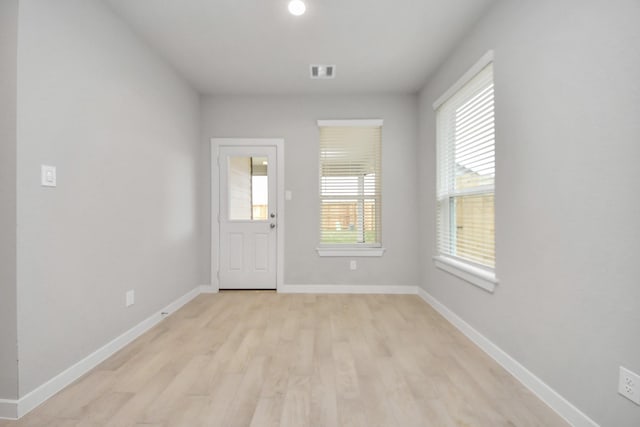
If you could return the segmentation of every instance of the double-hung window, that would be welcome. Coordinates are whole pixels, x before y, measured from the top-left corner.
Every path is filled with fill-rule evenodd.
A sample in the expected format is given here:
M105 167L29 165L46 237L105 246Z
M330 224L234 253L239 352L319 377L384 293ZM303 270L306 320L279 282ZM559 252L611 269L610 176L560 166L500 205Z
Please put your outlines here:
M436 265L492 292L495 282L495 192L494 187L495 173L494 91L492 54L490 51L434 105L436 112L437 158L437 250Z
M318 120L320 139L320 241L318 251L321 256L380 256L383 251L381 247L381 150L382 120Z

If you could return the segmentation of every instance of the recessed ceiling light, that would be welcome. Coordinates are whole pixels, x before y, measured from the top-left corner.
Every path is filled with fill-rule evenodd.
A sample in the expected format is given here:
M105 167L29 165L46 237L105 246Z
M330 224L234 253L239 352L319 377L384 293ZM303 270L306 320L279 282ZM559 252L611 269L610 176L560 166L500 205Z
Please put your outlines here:
M303 1L299 0L291 0L288 5L288 9L291 14L295 16L299 16L305 13L306 7Z

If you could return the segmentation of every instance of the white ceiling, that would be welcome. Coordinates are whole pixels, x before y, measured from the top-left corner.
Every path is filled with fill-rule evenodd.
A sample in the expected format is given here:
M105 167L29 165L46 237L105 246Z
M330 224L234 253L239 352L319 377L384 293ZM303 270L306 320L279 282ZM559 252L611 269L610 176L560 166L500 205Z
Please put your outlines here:
M174 65L185 78L202 93L219 94L368 93L408 93L418 91L446 54L473 24L493 0L305 0L307 11L301 18L290 15L287 10L288 0L106 0L149 44ZM309 80L309 64L324 64L336 64L336 78L332 80Z

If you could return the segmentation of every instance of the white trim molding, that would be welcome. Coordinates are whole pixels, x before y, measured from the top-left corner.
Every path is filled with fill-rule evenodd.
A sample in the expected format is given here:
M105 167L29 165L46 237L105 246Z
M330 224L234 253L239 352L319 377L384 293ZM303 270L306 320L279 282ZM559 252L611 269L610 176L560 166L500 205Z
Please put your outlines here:
M444 93L433 103L433 109L436 110L463 87L471 79L475 76L489 64L494 61L494 50L489 50L463 75Z
M489 271L455 259L444 256L437 256L433 257L436 267L462 279L487 291L493 293L498 282L494 271Z
M468 338L493 359L553 410L574 427L599 427L597 423L590 418L516 360L466 322L451 310L419 286L417 291L418 295Z
M205 294L212 294L220 292L218 288L213 286L210 284L206 285L200 285L200 293Z
M379 127L383 126L383 119L347 119L345 120L317 120L317 126L320 127Z
M0 399L0 420L16 420L18 417L18 400L12 399Z
M277 290L280 293L294 293L317 294L405 294L415 295L418 289L416 286L404 285L350 285L346 284L342 285L316 284L286 284Z
M320 257L381 257L384 253L386 249L379 247L364 247L360 248L354 247L345 248L327 247L319 247L315 249Z
M202 291L202 286L198 286L122 334L54 377L19 399L15 400L0 400L0 418L16 419L23 416L72 383L124 347L146 332L199 295Z

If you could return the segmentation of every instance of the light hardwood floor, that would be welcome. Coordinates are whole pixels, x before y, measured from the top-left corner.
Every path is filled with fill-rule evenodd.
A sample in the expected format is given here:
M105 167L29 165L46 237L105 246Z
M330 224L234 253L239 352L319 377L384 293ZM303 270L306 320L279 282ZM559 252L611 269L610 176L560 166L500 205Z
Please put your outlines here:
M277 426L444 426L564 426L568 425L417 296L391 295L292 295L246 291L200 296L70 386L18 421L0 422L0 426Z

